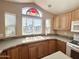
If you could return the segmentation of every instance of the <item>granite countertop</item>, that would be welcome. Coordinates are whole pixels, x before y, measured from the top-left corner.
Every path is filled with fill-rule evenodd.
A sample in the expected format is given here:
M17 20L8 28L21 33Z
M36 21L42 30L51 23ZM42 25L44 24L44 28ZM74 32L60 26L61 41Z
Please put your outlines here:
M14 39L11 40L10 38L10 40L0 41L0 53L1 53L5 50L9 48L17 46L23 44L27 44L33 42L41 41L45 40L54 39L60 40L66 42L70 42L71 41L70 38L68 38L60 36L36 36L34 37L29 37L16 39L12 40Z
M55 53L47 56L43 58L40 59L72 59L72 58L66 55L60 51L59 51Z

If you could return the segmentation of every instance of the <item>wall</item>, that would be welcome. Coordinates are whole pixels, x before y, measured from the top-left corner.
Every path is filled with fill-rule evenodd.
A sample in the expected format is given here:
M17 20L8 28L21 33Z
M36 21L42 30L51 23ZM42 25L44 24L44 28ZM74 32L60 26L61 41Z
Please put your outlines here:
M33 7L38 8L42 13L43 11L43 15L42 19L45 20L47 18L51 18L52 19L53 18L53 14L50 13L40 8L40 7L33 3L27 3L21 4L23 3L19 4L21 3L15 3L3 1L0 1L0 8L1 6L0 11L0 37L4 37L5 35L4 36L5 32L5 26L4 21L5 23L4 14L6 12L8 12L16 14L17 18L16 22L17 21L16 25L17 24L16 30L16 34L17 36L21 36L22 32L22 18L21 15L22 17L21 11L22 13L22 8L25 7Z
M62 36L73 37L73 34L75 34L70 32L70 31L56 31L56 35L57 34Z

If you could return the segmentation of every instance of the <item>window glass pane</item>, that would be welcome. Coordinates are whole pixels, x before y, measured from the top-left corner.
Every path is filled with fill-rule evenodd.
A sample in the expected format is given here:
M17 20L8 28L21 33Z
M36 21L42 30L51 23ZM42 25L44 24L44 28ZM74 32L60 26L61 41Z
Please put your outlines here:
M27 15L35 16L39 16L40 18L40 15L37 9L35 8L31 8L27 10Z
M42 20L38 18L37 18L33 20L34 26L34 34L41 34L42 32Z
M32 23L32 18L28 17L23 17L22 20L22 33L23 35L27 35L32 34L32 26L33 28Z
M51 31L51 20L50 19L46 19L46 26L45 33L50 33Z
M15 36L16 32L16 28L15 30L16 26L16 15L11 13L5 13L5 36Z
M22 8L22 14L24 15L28 15L35 16L42 17L42 12L36 8L30 7L26 7Z
M22 34L24 35L37 34L41 34L42 32L42 22L41 18L31 17L30 17L26 16L28 17L23 17L22 20Z
M28 17L27 17L27 24L26 28L27 34L32 34L33 32L32 26L33 28L32 22L32 18Z

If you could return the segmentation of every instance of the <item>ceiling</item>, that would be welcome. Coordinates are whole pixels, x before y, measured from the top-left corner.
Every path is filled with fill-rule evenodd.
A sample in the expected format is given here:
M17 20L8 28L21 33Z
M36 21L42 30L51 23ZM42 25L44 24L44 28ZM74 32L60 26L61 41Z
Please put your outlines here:
M8 0L6 1L18 2L23 3L27 3L34 2L35 3L44 9L54 14L59 14L71 11L79 7L79 0Z

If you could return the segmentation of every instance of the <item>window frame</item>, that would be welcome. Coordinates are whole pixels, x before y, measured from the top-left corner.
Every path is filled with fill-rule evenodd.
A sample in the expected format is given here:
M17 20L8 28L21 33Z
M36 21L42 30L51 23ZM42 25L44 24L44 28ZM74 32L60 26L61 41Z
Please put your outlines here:
M27 34L23 34L23 24L22 27L22 35L32 35L42 34L43 33L42 30L43 29L42 26L42 22L43 22L41 17L34 16L22 15L22 24L23 22L23 17L26 17L26 23L28 21L27 17L32 17L33 18L32 21L32 25L33 29L32 27L32 33L31 34L25 33ZM34 20L33 22L34 18L38 19L37 18L40 20L41 20L41 28L40 33L35 34L37 33L34 32Z
M4 25L5 25L5 37L13 37L13 36L16 36L16 14L13 13L10 13L10 12L5 12L5 19L4 22L5 24ZM14 21L15 23L14 24L9 24L10 25L6 24L6 21L7 19L6 19L6 15L11 16L11 17L15 17L15 20ZM15 26L13 27L14 28L15 33L10 35L10 34L8 34L6 33L6 27L8 27L8 26ZM10 17L9 18L10 18ZM9 19L10 20L10 19ZM10 23L11 23L11 22Z

